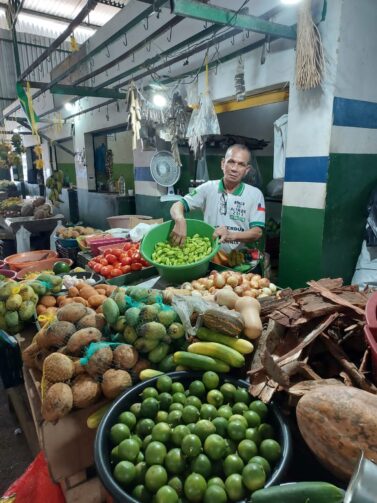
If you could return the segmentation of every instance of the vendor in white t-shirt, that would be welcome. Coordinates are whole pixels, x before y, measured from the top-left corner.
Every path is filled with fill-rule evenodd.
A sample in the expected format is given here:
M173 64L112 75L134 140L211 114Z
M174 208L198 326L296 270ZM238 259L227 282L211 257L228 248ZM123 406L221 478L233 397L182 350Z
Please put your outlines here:
M182 245L186 239L187 229L184 213L191 210L200 209L204 212L204 221L216 228L214 236L219 236L223 252L228 253L232 250L261 238L265 222L265 207L263 195L259 189L243 183L242 180L250 169L250 161L251 155L249 149L243 145L236 144L229 147L221 164L224 175L221 180L209 181L201 185L172 206L170 212L175 224L171 234L172 244Z

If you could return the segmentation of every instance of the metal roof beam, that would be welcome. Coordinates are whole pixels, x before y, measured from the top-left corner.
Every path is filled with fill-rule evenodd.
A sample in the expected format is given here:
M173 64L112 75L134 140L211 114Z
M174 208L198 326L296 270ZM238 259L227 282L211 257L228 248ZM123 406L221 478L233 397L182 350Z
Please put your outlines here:
M268 21L255 16L244 14L238 12L208 4L204 4L195 0L172 0L172 12L177 15L188 17L218 24L233 26L242 29L273 36L295 40L296 38L296 30L292 27Z
M75 157L75 153L66 147L62 145L57 141L54 141L46 135L42 133L38 132L39 136L47 141L53 143L51 144L55 145L70 155L74 157ZM26 119L20 118L17 117L16 120L21 126L26 128L30 130L31 132L31 128ZM20 134L24 134L26 133L22 133Z
M61 85L57 84L51 88L51 94L68 95L73 95L83 97L108 98L121 99L125 99L127 96L127 94L114 89L101 89L97 90L92 87L85 86L67 85Z

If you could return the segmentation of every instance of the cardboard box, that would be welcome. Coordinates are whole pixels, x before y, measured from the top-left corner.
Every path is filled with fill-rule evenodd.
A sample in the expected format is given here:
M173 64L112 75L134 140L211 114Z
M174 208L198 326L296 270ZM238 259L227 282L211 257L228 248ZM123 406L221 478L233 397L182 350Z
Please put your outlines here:
M137 216L131 216L129 219L130 227L128 228L132 229L137 225L141 223L149 224L150 225L155 224L159 224L163 223L163 219L162 218L154 219L151 217L145 218L141 218Z

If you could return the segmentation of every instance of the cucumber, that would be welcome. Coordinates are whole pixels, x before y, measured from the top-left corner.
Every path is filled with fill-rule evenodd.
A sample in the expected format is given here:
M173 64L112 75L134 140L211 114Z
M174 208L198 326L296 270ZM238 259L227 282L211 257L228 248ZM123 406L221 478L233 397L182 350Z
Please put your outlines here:
M341 489L329 483L323 482L299 482L295 483L290 483L258 490L252 494L251 503L343 503L345 492Z
M209 342L216 342L228 346L242 354L249 354L253 352L254 348L253 344L251 342L244 339L233 337L227 335L221 334L211 330L204 327L202 327L197 330L196 337L202 341Z
M188 352L203 355L204 355L216 358L224 362L233 367L241 367L245 365L245 360L243 355L237 351L229 347L219 343L213 342L200 342L191 344L188 348Z
M139 377L141 381L144 381L148 379L162 375L163 375L163 372L157 370L151 369L145 369L140 372Z
M229 372L230 366L224 362L211 357L182 351L177 351L179 352L174 353L174 363L195 370L210 370L216 372Z

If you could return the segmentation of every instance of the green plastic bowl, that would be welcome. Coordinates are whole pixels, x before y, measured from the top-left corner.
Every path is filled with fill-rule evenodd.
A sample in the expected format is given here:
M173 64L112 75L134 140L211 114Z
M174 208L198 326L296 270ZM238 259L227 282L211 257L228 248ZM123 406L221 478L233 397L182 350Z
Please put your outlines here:
M187 219L187 236L192 236L198 234L202 237L207 237L211 240L212 252L204 258L199 261L186 265L170 266L159 264L152 260L152 254L158 242L165 242L169 240L170 234L174 226L174 221L168 221L153 228L146 234L141 243L140 252L145 259L156 267L161 278L173 284L177 284L196 279L206 275L210 261L214 255L218 252L220 246L218 242L218 238L213 239L214 228L203 221L191 219Z

